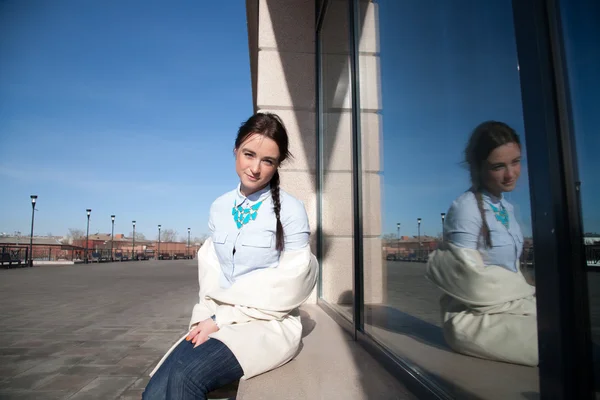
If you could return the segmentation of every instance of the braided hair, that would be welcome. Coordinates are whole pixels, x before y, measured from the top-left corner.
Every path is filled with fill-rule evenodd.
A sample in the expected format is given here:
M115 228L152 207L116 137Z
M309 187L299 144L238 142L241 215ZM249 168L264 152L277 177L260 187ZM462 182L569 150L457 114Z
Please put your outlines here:
M482 220L482 226L479 234L484 238L485 245L489 248L492 244L489 226L486 219L483 204L482 190L485 189L483 179L483 174L485 166L485 162L493 150L500 146L510 143L514 143L521 147L519 136L512 128L503 122L491 121L487 121L477 126L472 133L465 151L465 161L469 168L471 181L472 185L470 190L474 193Z
M253 134L258 134L271 139L278 145L280 156L278 162L279 166L284 161L292 156L289 150L289 141L286 128L278 115L271 113L256 113L241 125L238 131L235 143L235 149L238 149L247 138ZM280 217L281 208L280 195L280 177L277 169L270 182L270 189L273 202L273 208L276 219L276 248L279 252L284 250L284 232Z

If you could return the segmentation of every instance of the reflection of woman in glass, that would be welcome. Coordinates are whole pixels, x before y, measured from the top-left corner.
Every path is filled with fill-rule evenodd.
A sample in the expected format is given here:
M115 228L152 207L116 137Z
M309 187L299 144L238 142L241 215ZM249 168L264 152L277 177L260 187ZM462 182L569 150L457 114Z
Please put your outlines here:
M279 166L289 155L287 133L279 117L273 114L261 113L254 115L240 127L235 144L236 171L240 180L238 187L215 200L211 207L209 221L211 236L198 252L198 263L200 292L199 301L194 307L188 333L173 346L152 373L152 377L143 395L143 399L206 399L207 393L238 379L247 379L278 367L293 358L299 349L302 327L297 308L307 299L316 283L316 261L310 251L308 218L303 204L279 188Z
M515 131L504 123L491 121L479 125L474 131L465 150L466 161L469 167L472 187L453 202L445 220L444 246L429 259L427 276L445 292L441 302L445 338L450 346L458 352L484 358L529 365L537 365L537 330L534 288L526 282L520 270L519 261L523 246L523 236L515 217L513 206L503 198L503 193L512 191L515 187L521 171L521 147L519 138Z

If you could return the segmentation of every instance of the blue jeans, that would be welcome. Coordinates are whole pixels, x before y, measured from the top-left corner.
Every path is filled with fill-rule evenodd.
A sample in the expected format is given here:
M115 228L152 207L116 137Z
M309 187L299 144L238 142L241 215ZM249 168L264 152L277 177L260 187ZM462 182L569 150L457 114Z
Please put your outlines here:
M225 344L215 339L210 339L201 345L195 348L191 342L184 340L177 346L151 378L142 396L142 400L188 400L197 399L204 400L209 392L240 379L243 375L243 371L239 363L234 355Z

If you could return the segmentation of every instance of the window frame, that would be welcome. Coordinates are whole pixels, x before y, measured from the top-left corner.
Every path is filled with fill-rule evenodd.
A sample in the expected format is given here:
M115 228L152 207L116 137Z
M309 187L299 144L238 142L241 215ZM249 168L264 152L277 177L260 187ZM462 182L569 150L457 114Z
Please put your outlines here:
M543 272L536 275L538 325L540 397L553 399L594 398L593 366L585 254L582 229L577 166L574 142L559 4L559 0L512 0L515 31L527 148L532 149L528 159L533 238L535 244L547 250L534 253L535 264L544 266ZM353 320L349 321L322 298L322 274L319 279L318 305L326 312L414 393L423 398L448 399L453 397L418 370L393 353L364 330L364 280L362 190L359 71L360 0L348 0L350 59L352 94L353 236L354 277L353 282ZM316 2L317 12L315 36L317 83L317 218L317 257L322 260L322 245L323 119L320 34L329 1Z

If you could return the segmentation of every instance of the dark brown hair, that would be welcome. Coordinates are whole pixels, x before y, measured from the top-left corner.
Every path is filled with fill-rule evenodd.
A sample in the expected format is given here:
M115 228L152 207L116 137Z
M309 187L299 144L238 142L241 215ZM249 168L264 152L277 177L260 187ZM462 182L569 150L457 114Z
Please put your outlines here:
M465 151L465 162L468 164L472 186L471 190L475 195L482 220L482 227L480 233L484 238L487 247L491 247L492 245L489 227L486 220L483 205L482 192L483 188L483 178L482 174L486 160L494 149L505 144L512 143L516 143L521 149L520 139L516 132L509 126L503 122L491 121L487 121L482 123L475 128L471 135Z
M284 161L292 156L289 150L289 141L286 128L278 115L270 113L257 113L252 116L240 126L235 143L235 149L238 149L245 140L252 134L258 134L271 139L278 145L280 156L278 160L279 165ZM270 188L273 201L273 207L276 218L276 248L279 252L284 250L284 233L280 218L281 205L280 200L280 177L277 169L270 182Z

